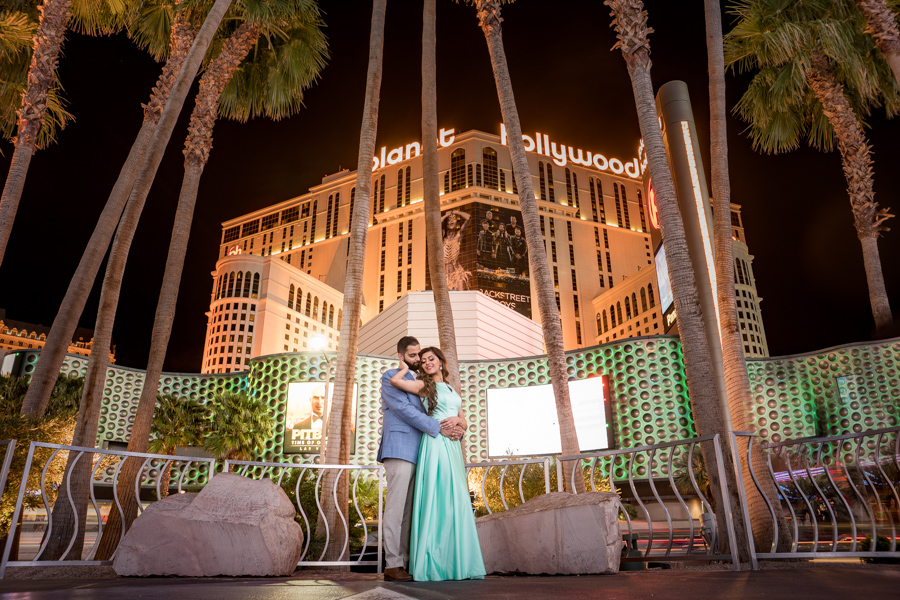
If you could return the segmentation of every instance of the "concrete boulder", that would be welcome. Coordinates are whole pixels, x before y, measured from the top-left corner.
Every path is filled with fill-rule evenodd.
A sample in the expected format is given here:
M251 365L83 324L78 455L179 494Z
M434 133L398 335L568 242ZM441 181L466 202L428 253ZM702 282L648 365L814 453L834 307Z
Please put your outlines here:
M257 481L231 474L217 474L198 494L176 494L150 505L133 524L120 545L113 566L119 576L171 575L176 576L285 576L294 572L302 550L303 535L299 525L294 521L295 509L284 491L268 479Z
M605 574L618 572L622 545L622 539L618 524L618 510L615 493L595 492L583 494L553 493L538 496L506 512L497 513L475 519L487 573L515 572L529 574Z

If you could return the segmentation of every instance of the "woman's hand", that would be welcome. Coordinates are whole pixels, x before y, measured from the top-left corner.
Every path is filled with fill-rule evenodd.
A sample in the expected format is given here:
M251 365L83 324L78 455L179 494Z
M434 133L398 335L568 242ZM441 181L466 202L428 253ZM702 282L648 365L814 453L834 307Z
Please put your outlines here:
M466 420L461 417L457 416L452 416L444 419L440 421L442 429L447 428L455 427L463 430L467 430L467 424Z

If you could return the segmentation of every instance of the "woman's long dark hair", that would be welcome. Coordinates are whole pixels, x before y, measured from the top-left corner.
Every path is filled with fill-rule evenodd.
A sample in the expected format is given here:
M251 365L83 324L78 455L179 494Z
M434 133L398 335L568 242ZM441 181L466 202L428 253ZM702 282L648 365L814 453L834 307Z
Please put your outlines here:
M436 383L432 377L426 374L422 379L424 386L422 391L423 395L427 402L427 414L431 417L437 406L437 388ZM420 359L427 353L433 353L441 362L441 371L445 384L450 376L446 366L446 359L441 350L437 347L428 347L421 350L419 354Z

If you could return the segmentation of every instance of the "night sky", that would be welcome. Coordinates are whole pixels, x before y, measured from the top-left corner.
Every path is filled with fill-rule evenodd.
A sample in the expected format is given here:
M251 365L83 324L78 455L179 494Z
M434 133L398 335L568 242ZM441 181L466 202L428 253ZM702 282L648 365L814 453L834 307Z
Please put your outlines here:
M11 319L50 325L98 216L142 121L141 103L146 102L161 68L123 36L92 38L70 33L58 71L76 121L60 134L58 144L34 156L4 265L0 269L0 305ZM870 339L873 326L860 248L853 226L839 155L806 149L775 157L753 153L741 122L731 118L729 125L732 201L741 204L771 355L785 355ZM258 119L244 125L221 120L215 128L214 149L202 179L166 371L199 372L210 292L222 221L302 194L339 168L355 168L365 83L371 4L365 1L323 0L331 57L319 83L306 94L304 111L279 123ZM545 132L560 143L623 158L635 156L640 134L629 80L621 53L609 51L615 42L608 9L598 0L555 3L520 0L504 9L504 38L523 130ZM153 187L131 253L114 333L118 364L141 369L146 365L150 335L183 169L182 147L193 95L189 98ZM438 1L438 105L440 127L499 133L500 112L486 45L472 7ZM389 1L377 147L393 147L420 139L420 92L421 2ZM654 87L676 78L688 82L701 142L708 143L708 87L702 2L645 1L650 16ZM888 122L881 112L871 117L869 135L874 148L876 200L898 212L900 181L897 144L900 122ZM889 296L900 317L900 277L895 258L900 252L900 232L892 231L879 244ZM80 323L93 329L103 270ZM729 107L734 105L750 78L728 76ZM13 145L1 143L0 173L7 173ZM709 176L708 148L702 148Z

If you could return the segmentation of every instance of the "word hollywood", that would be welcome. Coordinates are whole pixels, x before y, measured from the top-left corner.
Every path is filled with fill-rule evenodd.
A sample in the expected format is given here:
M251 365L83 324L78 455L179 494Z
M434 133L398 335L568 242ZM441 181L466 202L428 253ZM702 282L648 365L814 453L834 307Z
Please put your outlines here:
M562 168L569 162L603 171L609 170L616 174L623 174L636 179L640 177L641 171L637 157L626 163L617 158L608 159L602 154L586 152L579 148L569 147L551 142L548 135L537 132L534 137L522 134L526 151L545 155ZM373 157L373 171L408 160L421 154L421 144L417 141L389 150L385 147L381 147L380 154ZM455 129L445 129L441 128L437 142L440 147L449 147L455 140ZM501 145L508 145L505 124L500 124Z

